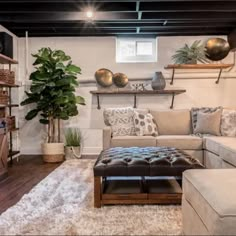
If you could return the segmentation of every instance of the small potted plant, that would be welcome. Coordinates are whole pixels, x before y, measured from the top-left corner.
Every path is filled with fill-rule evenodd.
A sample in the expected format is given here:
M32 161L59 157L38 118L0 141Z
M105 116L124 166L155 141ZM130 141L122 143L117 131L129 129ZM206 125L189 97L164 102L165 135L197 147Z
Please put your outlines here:
M209 63L209 61L206 57L205 49L205 45L201 44L201 41L196 39L190 47L188 44L183 45L185 46L177 50L175 54L172 56L172 60L173 60L175 64L197 64L197 60L198 61L202 63Z
M46 142L42 144L42 148L43 158L45 162L59 162L64 160L64 144L61 140L61 120L68 120L70 117L78 115L78 111L77 104L86 105L83 97L75 95L75 88L78 84L77 79L77 75L80 74L81 68L73 64L72 65L71 57L67 55L62 50L53 50L49 48L41 48L37 54L31 55L36 58L34 65L36 70L30 74L30 79L32 83L30 87L30 91L26 92L27 98L21 102L21 106L31 104L33 109L31 109L25 116L26 120L31 120L39 115L39 122L47 126L47 138Z
M82 137L81 132L79 128L67 128L65 131L65 157L67 160L70 159L81 158L81 153Z

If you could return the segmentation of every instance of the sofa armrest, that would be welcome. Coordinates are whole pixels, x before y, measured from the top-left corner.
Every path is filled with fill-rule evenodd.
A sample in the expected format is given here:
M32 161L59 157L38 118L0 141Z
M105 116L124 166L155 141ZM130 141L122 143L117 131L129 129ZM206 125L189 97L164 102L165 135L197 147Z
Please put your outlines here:
M106 149L110 148L111 143L112 133L111 127L107 127L103 128L103 150Z

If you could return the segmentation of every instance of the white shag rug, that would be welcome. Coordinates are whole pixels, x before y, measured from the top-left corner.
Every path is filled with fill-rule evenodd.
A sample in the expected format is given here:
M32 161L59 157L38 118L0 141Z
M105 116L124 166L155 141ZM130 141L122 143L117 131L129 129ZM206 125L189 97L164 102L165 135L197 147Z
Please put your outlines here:
M121 205L111 206L107 206L97 209L93 207L93 160L71 160L65 162L37 185L14 206L10 208L0 216L0 235L82 235L180 235L182 223L181 216L181 206L142 205L122 206Z

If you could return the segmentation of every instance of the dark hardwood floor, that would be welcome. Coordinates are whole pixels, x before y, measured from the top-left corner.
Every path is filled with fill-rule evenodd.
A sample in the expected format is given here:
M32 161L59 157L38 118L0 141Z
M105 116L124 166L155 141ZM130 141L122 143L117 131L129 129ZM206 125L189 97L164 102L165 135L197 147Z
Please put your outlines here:
M59 163L54 164L48 163L43 163L41 156L25 156L20 158L18 163L15 159L13 164L8 170L8 177L4 180L0 182L0 214L10 207L18 202L24 194L29 192L30 190L50 173L60 165Z

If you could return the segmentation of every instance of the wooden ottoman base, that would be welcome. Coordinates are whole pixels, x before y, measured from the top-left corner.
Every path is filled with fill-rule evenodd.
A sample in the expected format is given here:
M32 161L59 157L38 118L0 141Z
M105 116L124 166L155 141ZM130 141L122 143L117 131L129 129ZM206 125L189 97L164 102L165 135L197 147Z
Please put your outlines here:
M99 208L103 205L120 204L181 204L182 192L181 188L178 183L174 178L168 179L158 178L154 179L150 179L142 177L134 177L128 178L124 177L121 180L116 177L112 177L106 178L98 176L94 176L94 207Z

